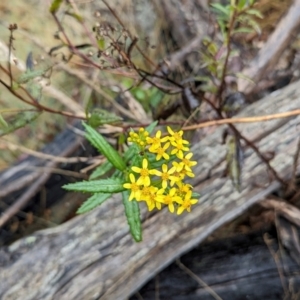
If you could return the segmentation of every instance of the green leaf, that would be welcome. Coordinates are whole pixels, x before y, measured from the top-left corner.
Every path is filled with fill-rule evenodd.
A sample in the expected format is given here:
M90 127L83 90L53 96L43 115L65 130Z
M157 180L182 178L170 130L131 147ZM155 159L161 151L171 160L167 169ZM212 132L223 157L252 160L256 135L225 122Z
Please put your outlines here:
M236 72L238 73L231 74L229 75L236 76L238 78L244 79L247 80L253 84L255 84L255 82L248 76L247 76L240 72Z
M23 127L32 122L42 113L40 112L23 112L25 113L21 113L17 114L12 120L11 119L8 126L3 128L4 129L0 129L0 137L5 135L18 129Z
M249 17L247 17L245 21L245 23L246 23L256 31L258 35L259 34L260 36L261 32L261 29L258 23L254 20Z
M234 30L233 32L234 34L237 33L252 33L254 30L250 28L245 27L241 27L239 28Z
M159 169L161 168L163 164L169 164L173 162L178 157L175 155L170 155L170 157L168 161L163 160L165 159L156 160L156 155L154 154L148 156L149 166L152 169Z
M108 159L114 167L122 171L126 170L126 165L123 158L120 155L106 140L103 136L90 126L86 124L83 121L83 126L85 127L86 133L86 137L91 144Z
M0 128L3 127L8 127L8 124L7 123L1 114L0 115Z
M226 160L227 162L227 169L228 171L233 184L237 191L240 192L241 188L241 173L243 161L243 154L241 146L238 137L234 136L230 136L228 140L227 147L228 145L227 152Z
M140 101L145 99L146 97L146 92L140 88L137 88L134 92L135 97L139 100L140 100Z
M137 145L136 144L132 144L125 152L124 157L125 162L127 162L137 155L138 155L139 151L140 151Z
M84 18L83 20L83 17L75 13L68 12L68 15L72 17L78 21L81 22L83 22Z
M113 178L115 179L107 179L88 181L84 181L75 183L71 183L63 186L64 189L74 191L90 193L116 193L121 192L125 190L123 186L124 182L124 180L117 178Z
M209 45L208 43L207 49L211 55L214 55L212 56L216 55L216 54L218 50L218 49L217 45L213 42L212 41Z
M250 10L246 10L245 13L248 14L253 15L259 18L263 19L263 16L260 11L259 11L255 9L248 9Z
M110 198L112 194L108 193L102 194L104 193L96 193L85 201L76 212L78 214L82 214L87 212L95 208L100 205L109 198Z
M88 125L89 125L94 128L104 124L113 124L118 123L123 120L122 118L114 114L102 109L96 108L92 111L91 115L88 120Z
M63 0L53 0L52 5L51 3L50 10L49 8L50 13L55 14L58 10L59 9L61 4L62 4Z
M195 198L199 199L201 195L200 194L196 192L192 192L192 194L191 198L195 199L193 198Z
M210 5L215 9L215 11L219 13L223 13L224 15L229 16L230 12L230 6L226 5L228 6L223 6L222 4L218 3L214 3Z
M130 201L128 200L129 198L129 191L124 191L122 194L123 204L125 208L125 213L130 230L131 234L136 242L138 242L142 241L142 228L140 216L140 211L139 207L138 202L134 200Z
M154 130L158 123L158 121L155 121L153 122L144 129L150 133L148 134L151 134L153 130Z
M114 170L116 171L112 174L111 178L116 178L120 179L124 178L124 173L119 170Z
M150 101L149 99L150 107L154 107L153 108L158 106L161 102L165 95L162 91L158 90L155 88L156 89L152 89L151 94Z
M17 80L15 81L19 84L22 84L27 82L37 77L39 77L43 75L47 72L49 68L46 69L33 71L27 71L19 76Z
M239 0L237 6L239 10L242 10L245 6L247 2L247 0Z
M101 165L95 169L92 173L89 178L89 180L93 180L102 176L113 168L113 165L107 160Z
M97 41L97 42L99 49L103 51L105 48L105 40L106 39L102 38L98 40Z

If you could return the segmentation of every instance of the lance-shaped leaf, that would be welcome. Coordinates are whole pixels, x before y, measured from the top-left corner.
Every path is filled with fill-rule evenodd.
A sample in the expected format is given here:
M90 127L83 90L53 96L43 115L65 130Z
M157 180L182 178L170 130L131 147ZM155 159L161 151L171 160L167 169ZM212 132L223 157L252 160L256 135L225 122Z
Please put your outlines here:
M121 192L125 190L123 186L124 182L125 181L119 178L114 178L112 179L108 179L89 181L85 181L74 183L72 183L62 186L67 190L90 193L116 193Z
M49 8L50 13L55 14L58 10L63 1L64 0L53 0L51 4L50 9Z
M88 124L92 127L95 128L101 125L105 124L109 124L120 123L123 119L120 117L103 109L95 108L92 112L88 120Z
M90 126L84 123L83 124L84 128L85 126L86 133L86 137L92 145L108 159L114 167L122 171L126 170L126 165L124 161L124 160L114 148L107 142L105 138L94 129Z
M142 228L140 216L140 211L139 207L138 202L134 200L130 201L128 200L129 198L129 191L125 191L122 193L123 203L125 208L125 212L128 224L129 225L131 234L136 242L140 242L142 239Z
M144 129L148 132L149 132L150 135L156 126L157 126L158 122L159 121L155 121L153 122Z
M108 160L103 163L103 164L96 168L90 176L89 179L92 180L96 179L105 174L113 168L113 166Z
M8 127L8 124L7 123L1 114L0 115L0 128L4 127Z
M40 112L23 112L18 114L9 122L8 126L2 126L2 129L0 125L0 137L5 135L18 129L30 123L36 119L42 113Z
M228 143L227 142L228 147L226 161L227 159L227 167L230 177L235 188L240 192L241 188L241 172L243 160L243 154L240 143L238 138L234 136L229 136Z
M230 11L230 7L229 5L223 6L222 4L218 3L215 3L211 4L211 6L215 12L219 14L223 14L228 17L229 17Z
M95 208L100 205L109 198L110 198L111 194L109 193L96 193L85 201L80 207L77 211L77 214L82 214L87 212Z
M137 145L135 144L133 144L125 151L124 156L125 161L127 162L136 156L140 151Z

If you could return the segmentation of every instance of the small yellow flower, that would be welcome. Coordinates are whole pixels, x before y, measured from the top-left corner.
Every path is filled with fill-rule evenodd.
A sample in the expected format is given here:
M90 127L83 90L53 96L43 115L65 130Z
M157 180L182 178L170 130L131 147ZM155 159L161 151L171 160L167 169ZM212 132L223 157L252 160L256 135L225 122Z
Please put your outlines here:
M171 163L173 164L172 165L176 168L176 172L180 172L184 167L184 164L181 162L179 163L175 161Z
M185 146L183 142L185 141L183 139L182 141L172 142L171 143L174 148L171 152L171 155L176 154L179 159L180 156L183 157L183 151L189 151L189 147ZM186 140L185 142L187 142Z
M171 187L177 180L178 182L179 178L175 176L172 175L175 171L176 170L175 167L172 167L172 168L168 170L168 166L165 164L163 164L162 167L162 172L157 170L153 170L153 174L157 176L161 177L162 181L162 188L165 189L167 188L168 182L169 181L171 181Z
M179 177L183 179L180 180L182 180L187 176L193 178L195 177L195 174L192 172L185 169L182 169L179 173Z
M130 173L129 176L131 183L127 183L123 184L123 187L131 190L131 193L129 197L129 201L130 201L135 198L138 199L139 199L141 193L140 186L135 180L135 178L134 174Z
M183 139L183 131L174 132L170 127L166 127L170 135L163 138L161 130L157 131L154 137L150 137L148 131L141 127L137 132L130 131L128 141L136 144L140 150L140 154L145 155L142 161L142 167L132 166L131 169L134 172L129 175L130 183L124 183L124 188L131 190L129 200L135 199L138 201L145 201L149 211L152 211L154 208L161 209L163 204L167 205L170 212L177 211L178 216L185 210L190 211L193 204L197 203L197 199L191 199L192 195L192 186L183 182L185 176L193 177L195 176L191 168L196 165L197 161L191 161L193 154L189 153L185 154L184 152L189 151L189 142ZM151 169L147 157L150 153L151 158L155 153L156 161L163 160L161 170ZM151 186L151 174L160 177L160 179L155 186ZM134 173L139 174L139 176L136 181ZM172 161L167 162L173 154ZM173 187L175 183L177 187ZM177 158L174 157L176 154Z
M164 190L161 190L157 191L158 189L159 188L149 187L152 188L150 194L149 193L145 201L148 207L148 210L151 211L156 207L159 210L161 210L161 203L157 201L157 196L163 194Z
M129 134L129 136L128 141L136 144L143 150L145 148L146 144L146 139L149 135L149 131L148 133L144 128L139 128L139 129L138 133L131 131Z
M181 159L184 167L186 170L192 172L191 167L195 166L198 163L195 161L190 161L190 160L193 155L193 153L189 153L185 156L184 157L182 152L181 152L179 153L178 153L177 157Z
M156 133L155 137L151 138L152 137L147 137L146 140L149 146L150 145L151 145L149 149L150 152L152 152L162 144L160 143L163 143L167 141L168 139L168 137L165 137L161 138L161 134L162 134L160 130L159 129Z
M136 142L138 138L138 134L132 131L129 133L128 141L131 142Z
M169 193L165 195L161 195L157 196L157 201L165 204L168 205L169 210L172 214L173 213L175 209L174 207L174 203L179 203L179 205L182 201L180 197L176 195L177 188L173 188L171 189L170 189Z
M170 145L170 142L168 142L162 147L161 145L151 151L152 152L157 154L156 157L157 162L159 160L163 157L166 161L167 160L169 159L169 155L166 152L166 151Z
M192 189L192 185L188 184L184 184L182 181L177 181L179 182L176 182L177 187L178 185L178 194L180 195L184 194L182 195L186 195L186 193L187 193Z
M192 193L192 191L188 191L185 196L184 200L183 200L178 209L177 212L178 215L182 214L183 211L186 210L189 212L191 211L191 205L195 204L199 201L196 199L191 199Z
M150 178L149 176L156 170L149 170L148 167L148 160L145 158L144 157L142 164L142 168L141 168L134 166L130 169L136 173L140 174L140 176L137 181L137 184L140 185L149 186L150 184Z
M175 132L168 126L167 125L167 129L170 135L169 140L172 141L178 141L182 140L183 131L181 130L177 132Z
M146 201L149 198L151 194L155 194L158 190L158 188L153 186L145 186L141 188L141 193L139 201L140 200Z

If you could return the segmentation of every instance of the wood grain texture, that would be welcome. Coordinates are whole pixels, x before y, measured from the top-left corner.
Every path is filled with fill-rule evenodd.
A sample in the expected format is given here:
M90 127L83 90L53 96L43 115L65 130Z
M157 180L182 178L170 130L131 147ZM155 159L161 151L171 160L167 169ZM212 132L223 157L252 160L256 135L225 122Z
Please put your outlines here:
M59 227L38 232L13 244L8 248L0 248L0 299L16 299L125 299L140 287L151 277L177 257L188 251L197 245L214 230L242 213L249 207L279 187L279 183L270 178L265 166L251 149L246 150L242 181L242 193L235 191L229 179L221 176L225 166L224 159L227 146L221 145L223 126L194 146L195 158L198 162L196 169L195 189L201 193L199 204L194 207L192 213L179 216L170 214L166 209L154 214L149 214L143 209L143 243L134 243L129 233L120 197L114 197L92 212L75 218ZM263 123L243 124L236 126L251 140L255 140L262 152L273 151L275 154L271 164L283 178L287 179L291 176L293 159L299 137L300 123L300 116L275 120ZM239 116L253 116L293 110L300 107L300 98L299 81L283 89L276 92L245 109ZM212 168L211 177L207 176Z
M247 68L242 71L246 79L251 77L252 81L240 78L238 80L238 90L243 92L247 94L251 92L255 86L260 80L266 76L268 71L272 70L276 65L285 49L292 43L300 27L300 0L294 0L285 15L280 21L273 33L269 36L267 43L264 45L255 58Z
M130 300L170 299L175 300L212 300L225 299L236 300L245 299L249 300L266 299L297 299L300 291L300 266L290 253L280 246L280 239L276 234L277 230L273 227L266 231L261 230L224 239L218 239L212 242L201 245L180 258L180 260L184 267L177 261L173 263L148 282L139 292L139 296L135 294ZM276 265L272 251L278 254ZM193 272L197 277L192 276L189 272Z

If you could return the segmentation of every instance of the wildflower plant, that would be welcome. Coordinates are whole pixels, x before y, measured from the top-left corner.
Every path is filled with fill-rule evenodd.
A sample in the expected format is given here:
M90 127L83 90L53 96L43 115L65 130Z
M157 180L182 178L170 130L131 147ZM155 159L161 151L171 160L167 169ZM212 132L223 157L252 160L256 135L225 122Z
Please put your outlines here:
M64 188L68 190L84 192L93 194L79 209L77 213L84 213L100 205L109 198L114 193L122 193L123 203L131 234L136 241L141 241L142 235L139 206L140 203L144 203L150 212L155 209L160 210L166 206L170 213L175 213L179 215L186 211L191 213L191 207L197 203L198 194L192 192L192 186L184 181L188 178L195 176L192 169L198 162L192 160L193 153L190 150L189 142L183 138L183 130L175 131L171 128L167 127L168 134L164 135L159 129L155 134L151 136L152 132L158 123L154 122L146 128L141 128L137 131L130 131L129 136L127 140L129 145L128 149L123 153L123 157L106 141L104 137L93 128L83 122L86 132L86 137L108 160L95 170L91 175L89 181L79 182L65 185ZM97 179L110 171L112 175L106 179ZM111 172L112 168L116 171Z

